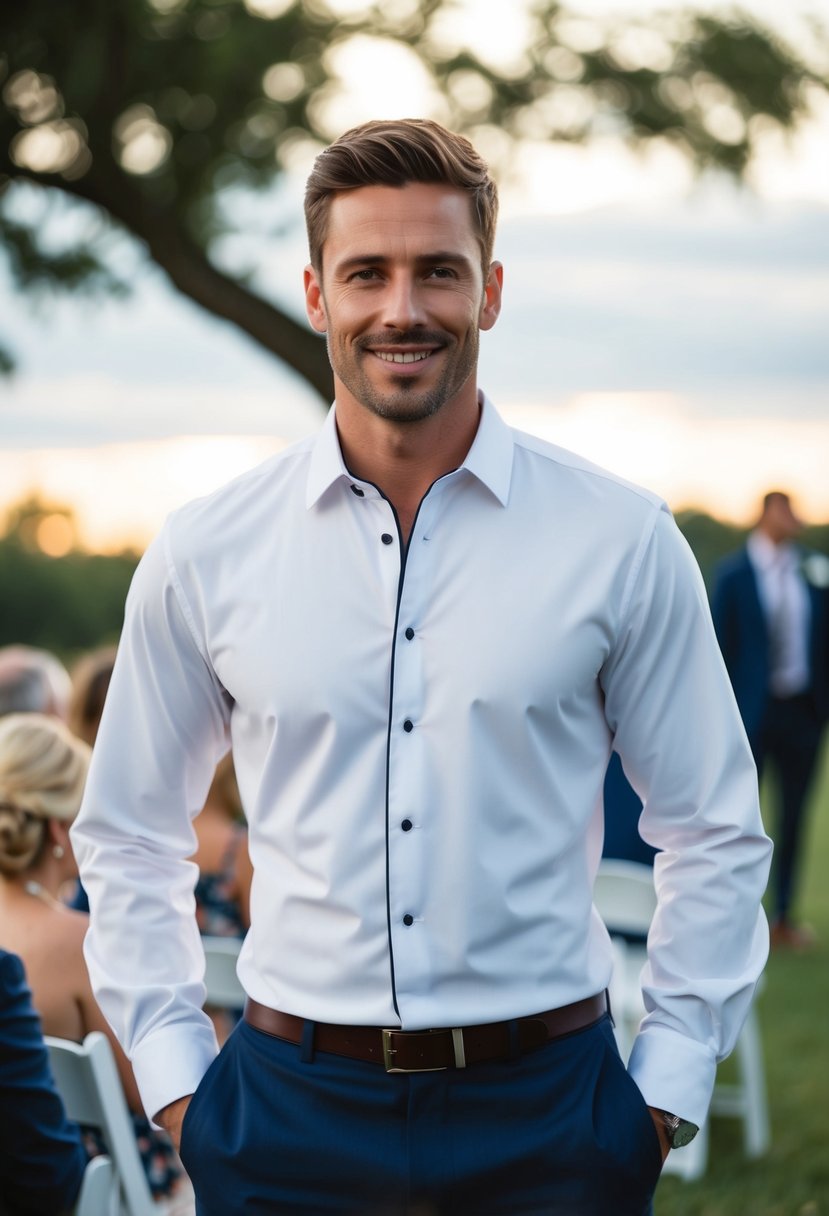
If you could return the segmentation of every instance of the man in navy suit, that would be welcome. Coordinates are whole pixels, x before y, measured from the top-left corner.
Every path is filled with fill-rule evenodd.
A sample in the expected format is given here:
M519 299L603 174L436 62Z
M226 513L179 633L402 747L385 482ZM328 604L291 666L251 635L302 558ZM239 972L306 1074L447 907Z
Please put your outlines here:
M48 1054L43 1039L39 1018L33 1007L22 963L17 956L0 949L0 1125L4 1129L0 1141L0 1216L51 1216L71 1210L77 1197L87 1161L77 1126L67 1119L49 1068Z
M712 607L715 627L759 772L768 757L776 764L780 785L780 810L776 839L772 944L800 948L810 945L814 934L791 919L804 824L804 809L815 769L823 728L829 715L829 560L820 554L810 554L794 543L802 528L786 493L773 491L765 495L761 517L743 549L724 561L717 570Z

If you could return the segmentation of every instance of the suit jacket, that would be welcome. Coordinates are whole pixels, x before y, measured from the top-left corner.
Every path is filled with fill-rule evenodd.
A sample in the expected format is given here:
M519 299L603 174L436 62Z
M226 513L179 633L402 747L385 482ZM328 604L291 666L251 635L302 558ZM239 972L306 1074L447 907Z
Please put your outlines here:
M760 729L771 694L768 625L761 601L756 574L747 549L743 548L722 562L717 569L712 600L712 613L719 642L749 739L753 741ZM809 656L811 683L809 691L818 718L824 722L829 714L829 588L806 581L810 606Z
M51 1073L38 1015L34 1010L21 961L17 956L0 949L0 1148L0 1212L5 1216L53 1216L71 1209L77 1197L87 1161L77 1126L68 1121Z

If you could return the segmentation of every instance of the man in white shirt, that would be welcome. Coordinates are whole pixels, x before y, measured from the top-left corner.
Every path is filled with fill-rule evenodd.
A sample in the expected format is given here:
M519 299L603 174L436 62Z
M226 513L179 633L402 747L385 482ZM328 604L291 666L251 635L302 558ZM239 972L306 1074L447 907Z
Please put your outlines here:
M133 586L83 809L72 834L93 911L86 953L99 999L129 1052L147 1108L181 1143L202 1216L285 1213L643 1216L669 1146L685 1143L705 1116L718 1060L732 1048L767 954L767 927L760 908L771 849L759 819L755 771L714 635L699 572L662 501L571 454L507 427L476 384L479 335L498 320L503 269L492 257L498 196L488 170L469 142L425 121L371 123L348 133L318 157L305 194L311 261L304 275L308 320L328 340L336 403L320 433L170 518L142 561ZM192 911L192 825L218 757L232 745L254 864L250 930L239 961L247 1014L219 1056L203 1003L201 950ZM613 965L609 938L590 901L601 848L603 776L614 745L645 804L641 833L661 849L655 871L659 902L643 984L648 1011L627 1072L616 1050L604 995Z
M760 517L744 548L726 559L717 570L712 605L715 627L759 771L769 759L776 767L781 781L773 882L774 916L772 928L772 945L802 949L814 943L813 931L795 919L794 909L805 822L805 812L829 706L829 559L819 554L809 554L795 543L804 526L793 509L788 493L771 490L764 498Z

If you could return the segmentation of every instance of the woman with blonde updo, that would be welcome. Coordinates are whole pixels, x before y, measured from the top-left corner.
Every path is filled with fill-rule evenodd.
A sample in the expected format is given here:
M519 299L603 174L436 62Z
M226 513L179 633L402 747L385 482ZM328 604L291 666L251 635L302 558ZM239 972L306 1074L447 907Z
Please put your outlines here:
M127 1101L134 1116L138 1141L151 1187L156 1194L168 1193L182 1172L165 1140L150 1132L130 1065L93 997L82 949L89 915L66 907L60 894L78 875L68 832L80 806L91 750L59 720L31 712L0 717L0 946L22 958L44 1034L80 1041L92 1030L104 1031L110 1041Z
M141 1104L129 1064L114 1039L93 997L82 950L89 917L66 908L60 898L62 889L78 876L68 831L79 809L89 762L90 748L57 719L33 713L8 715L0 720L0 944L23 959L36 1007L42 1018L44 1033L80 1041L91 1029L105 1031L113 1045L130 1107L140 1112Z

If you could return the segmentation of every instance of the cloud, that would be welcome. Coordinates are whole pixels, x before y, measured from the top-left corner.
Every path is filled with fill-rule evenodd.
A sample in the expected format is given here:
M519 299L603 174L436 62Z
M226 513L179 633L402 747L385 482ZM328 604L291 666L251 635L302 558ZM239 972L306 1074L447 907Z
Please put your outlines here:
M577 391L665 390L687 394L703 411L730 411L728 393L736 393L735 413L745 412L739 400L751 394L764 409L777 410L782 397L789 415L808 417L824 407L829 380L829 345L825 337L829 298L829 232L824 209L762 204L737 197L710 205L686 205L674 212L597 212L580 216L528 221L503 231L499 249L506 266L504 312L496 330L483 343L482 367L486 383L500 396L514 394L514 384L534 396L549 394L553 400Z

